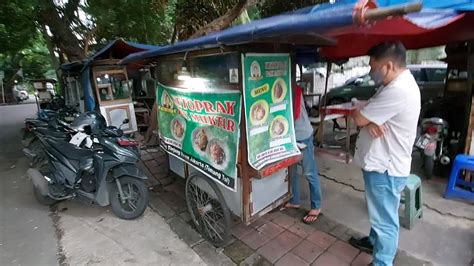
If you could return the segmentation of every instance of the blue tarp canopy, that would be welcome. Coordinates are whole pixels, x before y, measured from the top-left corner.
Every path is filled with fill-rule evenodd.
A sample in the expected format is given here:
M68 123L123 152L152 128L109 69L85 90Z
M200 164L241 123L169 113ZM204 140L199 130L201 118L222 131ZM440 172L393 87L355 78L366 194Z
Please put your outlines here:
M341 0L334 4L322 4L309 7L272 17L254 21L247 24L240 25L204 36L151 50L132 54L123 59L120 63L126 63L144 60L162 55L211 48L261 42L272 43L284 43L297 45L328 46L335 44L335 39L325 33L350 26L357 22L357 11L370 7L374 7L374 1ZM461 12L474 10L474 0L424 0L423 4L424 8L435 8L450 9L450 12L439 13L433 12L426 12L421 16L413 17L413 23L420 22L423 26L440 20L448 21ZM385 7L416 2L420 1L388 0L379 0L379 7Z
M300 45L310 45L314 46L331 45L335 44L333 40L322 35L326 31L330 29L350 25L353 23L353 14L356 3L331 4L319 5L320 8L314 10L304 9L308 12L304 14L294 13L289 13L258 20L204 36L180 42L153 50L132 54L119 63L127 63L157 56L195 50L226 46L263 42L268 43L282 43Z
M121 59L133 53L160 48L160 46L141 44L127 41L120 39L118 39L111 42L88 58L82 61L73 62L61 65L62 70L67 73L74 73L80 75L81 87L84 93L84 99L87 110L94 110L96 105L93 90L92 92L90 66L95 60L110 59Z

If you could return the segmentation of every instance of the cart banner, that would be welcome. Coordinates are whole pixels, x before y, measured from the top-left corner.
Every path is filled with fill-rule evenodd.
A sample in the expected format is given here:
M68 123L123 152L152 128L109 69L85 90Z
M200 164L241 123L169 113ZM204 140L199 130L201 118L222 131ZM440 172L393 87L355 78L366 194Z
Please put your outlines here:
M248 151L248 160L250 165L258 171L267 165L277 161L291 157L300 153L297 147L294 132L291 90L291 79L290 75L291 71L290 58L288 54L247 54L242 56L244 88L244 95L246 126L246 131Z
M206 175L217 181L232 191L236 191L237 167L237 154L239 141L240 125L241 95L240 91L220 90L205 90L199 91L174 88L158 84L157 92L158 116L160 139L160 146L170 154L175 156L198 169Z

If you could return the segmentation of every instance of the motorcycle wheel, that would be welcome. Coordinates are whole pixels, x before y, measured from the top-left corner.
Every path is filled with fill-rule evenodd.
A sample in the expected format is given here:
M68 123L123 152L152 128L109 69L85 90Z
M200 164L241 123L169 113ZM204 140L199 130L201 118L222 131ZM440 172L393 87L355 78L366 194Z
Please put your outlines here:
M124 219L129 220L135 219L141 216L144 212L148 204L149 196L147 187L143 181L139 179L128 176L126 176L119 179L122 190L125 198L125 202L122 202L118 188L117 184L111 186L110 201L113 213L120 218Z
M33 187L34 195L36 199L39 203L43 205L50 206L57 202L57 201L53 199L48 196L43 196L39 190L33 184Z
M424 156L424 166L425 174L428 179L430 179L433 177L434 163L434 156Z

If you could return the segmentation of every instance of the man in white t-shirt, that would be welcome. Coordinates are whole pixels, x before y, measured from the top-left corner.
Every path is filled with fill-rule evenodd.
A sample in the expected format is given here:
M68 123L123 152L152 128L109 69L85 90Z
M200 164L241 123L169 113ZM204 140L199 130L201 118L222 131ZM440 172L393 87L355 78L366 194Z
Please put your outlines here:
M393 261L397 251L399 234L399 220L398 211L400 199L400 194L406 185L406 180L410 173L412 148L416 137L417 123L420 111L420 91L414 78L406 66L406 50L401 42L385 42L374 47L369 51L371 68L370 75L376 84L380 86L376 94L370 99L366 105L356 112L353 116L355 122L361 129L357 140L354 163L362 168L365 186L365 192L371 229L369 236L359 239L352 238L349 243L363 250L373 252L373 265L393 265Z

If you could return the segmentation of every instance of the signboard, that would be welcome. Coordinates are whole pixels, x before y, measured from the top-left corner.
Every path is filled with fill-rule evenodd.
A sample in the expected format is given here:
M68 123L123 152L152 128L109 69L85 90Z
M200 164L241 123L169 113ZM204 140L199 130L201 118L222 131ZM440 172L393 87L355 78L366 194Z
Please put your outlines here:
M249 164L254 168L259 170L271 163L291 157L300 153L297 147L294 132L292 105L291 81L290 72L291 71L290 58L288 54L247 54L242 56L243 67L244 95L248 157Z
M237 167L237 153L239 144L241 97L240 91L224 90L188 90L169 87L158 83L157 94L159 131L160 135L160 144L162 148L172 155L193 166L205 174L232 191L236 191Z

